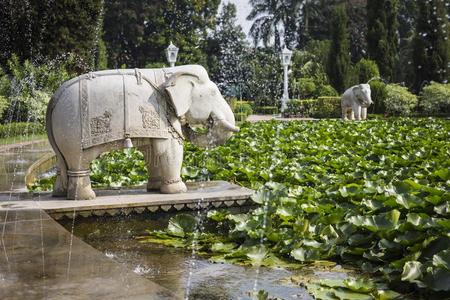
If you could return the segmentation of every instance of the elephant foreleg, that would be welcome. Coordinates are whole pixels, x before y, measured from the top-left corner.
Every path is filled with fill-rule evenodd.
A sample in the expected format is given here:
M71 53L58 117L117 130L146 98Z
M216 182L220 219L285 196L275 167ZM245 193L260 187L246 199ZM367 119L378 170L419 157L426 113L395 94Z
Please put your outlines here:
M161 193L165 193L169 194L186 192L187 190L186 186L181 179L181 170L183 158L183 143L173 139L168 140L156 140L153 144L154 148L154 152L159 158L160 167L159 168L161 181L161 185L160 189Z
M366 120L367 118L367 107L362 107L361 110L361 118L362 120Z
M151 191L160 190L161 185L160 166L159 157L155 150L155 147L149 146L146 147L141 149L140 149L144 155L148 171L148 174L147 191Z
M360 119L361 121L361 106L357 105L354 105L353 107L354 119L359 121Z

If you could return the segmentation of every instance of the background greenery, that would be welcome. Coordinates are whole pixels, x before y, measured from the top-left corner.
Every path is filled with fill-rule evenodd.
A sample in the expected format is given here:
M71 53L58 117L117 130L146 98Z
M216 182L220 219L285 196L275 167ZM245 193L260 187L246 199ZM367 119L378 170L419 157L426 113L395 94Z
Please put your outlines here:
M448 111L439 97L423 98L435 93L423 89L434 82L443 84L449 81L450 34L448 18L450 7L442 0L418 1L333 0L327 1L283 0L252 0L248 18L252 23L250 34L253 44L249 43L236 19L236 6L225 2L220 9L220 1L190 0L151 1L97 0L48 0L28 2L0 0L2 9L0 13L0 106L1 122L42 122L45 106L55 89L65 80L78 74L105 68L161 67L166 65L164 50L171 41L180 47L178 64L196 63L204 65L225 96L251 101L253 112L270 113L278 111L282 88L282 77L279 56L280 49L285 44L294 51L290 80L290 91L293 99L315 99L322 96L335 96L351 85L380 77L387 83L398 83L417 95L421 95L421 104L411 109L415 113L446 115ZM377 100L372 112L387 113L386 96L381 83L374 83L374 93Z

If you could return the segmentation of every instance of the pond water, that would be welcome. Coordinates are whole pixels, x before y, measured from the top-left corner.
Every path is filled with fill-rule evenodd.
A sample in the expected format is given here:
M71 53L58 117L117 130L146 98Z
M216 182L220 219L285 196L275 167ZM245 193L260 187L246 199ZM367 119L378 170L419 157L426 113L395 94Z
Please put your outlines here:
M150 216L145 214L124 217L77 218L73 224L71 220L60 221L62 225L77 236L112 259L125 264L136 273L141 275L169 289L181 298L186 296L188 281L190 284L189 299L249 299L257 278L257 290L263 290L269 293L269 297L276 297L280 299L313 299L304 288L298 286L281 284L281 280L300 274L300 271L291 271L280 269L245 267L228 264L217 264L209 262L206 258L193 257L190 251L153 244L141 243L135 237L145 235L145 229L161 229L166 227L170 214L159 214ZM322 278L345 278L347 274L341 271L334 272L321 270L307 272L312 276L318 276ZM195 263L193 268L191 262ZM303 277L306 272L302 272Z
M44 141L23 145L22 146L0 149L0 191L20 190L25 189L25 175L27 170L33 163L44 155L53 151L47 141Z

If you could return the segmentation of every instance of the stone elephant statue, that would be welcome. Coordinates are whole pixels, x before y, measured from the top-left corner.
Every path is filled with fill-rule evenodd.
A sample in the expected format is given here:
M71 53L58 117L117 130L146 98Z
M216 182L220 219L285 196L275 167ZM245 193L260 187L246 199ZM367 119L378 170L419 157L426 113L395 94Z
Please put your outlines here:
M360 84L351 87L345 91L341 98L342 118L344 120L350 119L351 120L363 120L367 119L367 108L373 103L371 97L371 90L369 84Z
M107 70L85 74L65 82L56 92L48 105L46 119L46 129L50 143L57 156L57 176L53 191L53 196L64 196L68 199L86 200L95 198L95 194L91 187L89 167L92 160L105 152L135 145L144 155L149 172L147 190L158 190L163 193L181 193L187 190L180 176L183 158L183 139L188 138L194 143L204 146L213 146L224 143L233 133L240 130L235 125L233 112L214 83L209 78L205 69L197 65L188 65L171 68ZM202 123L207 132L200 133L192 129Z

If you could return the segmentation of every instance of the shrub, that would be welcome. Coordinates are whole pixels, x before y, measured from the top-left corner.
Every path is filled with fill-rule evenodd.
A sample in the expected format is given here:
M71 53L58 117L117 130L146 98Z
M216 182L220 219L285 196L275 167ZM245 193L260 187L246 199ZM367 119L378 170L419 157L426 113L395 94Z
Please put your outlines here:
M254 107L254 109L257 113L264 114L277 114L278 112L278 107L276 106L256 106L258 107Z
M373 61L369 59L365 59L363 58L356 64L355 69L358 75L358 79L359 83L365 83L369 81L371 79L375 77L379 77L380 75L379 69L375 61Z
M317 97L325 97L323 96L334 97L339 96L339 93L330 85L319 85L316 90L315 95Z
M246 115L247 116L253 113L252 107L250 103L245 101L237 101L233 106L232 108L233 112L237 113L241 113Z
M371 97L373 102L373 106L369 108L369 111L379 114L384 114L386 110L384 104L386 100L387 96L386 88L386 84L381 81L372 81L371 83L370 81L371 93Z
M236 121L238 122L242 122L246 120L248 116L246 113L236 112L235 111L234 116Z
M296 117L309 117L313 115L314 113L314 109L316 109L317 105L317 99L305 99L301 100L295 99L293 99L288 102L287 103L287 108L285 114L289 116Z
M318 118L337 118L341 116L341 98L339 97L319 97L317 100L317 107L314 111L314 113L311 117Z
M0 138L3 138L19 136L24 136L34 134L38 134L42 133L46 130L45 129L43 125L39 123L34 123L18 122L16 123L0 124Z
M418 102L417 96L409 92L407 88L396 84L390 84L386 86L386 99L384 103L387 112L404 116L410 115L417 106Z
M422 111L426 114L430 115L437 114L441 114L450 115L450 84L442 84L434 82L427 86L424 87L420 95L420 107Z
M296 80L295 80L292 85L292 91L295 96L296 97L300 99L309 99L315 96L316 91L317 87L316 84L312 78L301 78Z
M292 100L287 103L287 109L286 114L290 116L304 117L323 118L335 118L340 117L341 111L341 107L340 105L341 101L341 97L320 97L316 99Z
M40 65L35 65L27 60L21 62L15 54L8 62L6 69L0 72L0 95L6 99L8 104L8 114L14 116L14 120L23 121L29 120L44 123L46 107L51 96L62 83L74 75L66 70L72 62L72 57L59 60L52 60Z
M8 102L6 97L2 95L0 95L0 120L2 117L3 113L6 109L8 106Z

